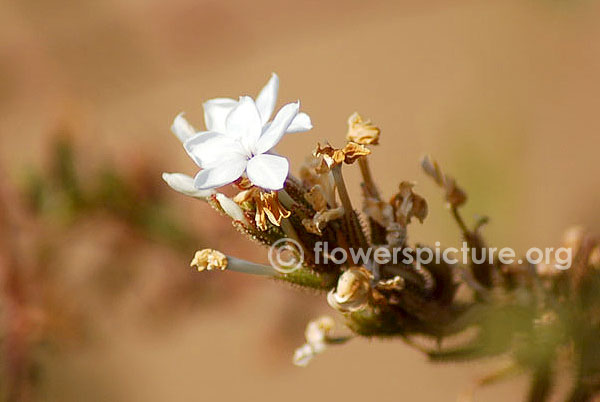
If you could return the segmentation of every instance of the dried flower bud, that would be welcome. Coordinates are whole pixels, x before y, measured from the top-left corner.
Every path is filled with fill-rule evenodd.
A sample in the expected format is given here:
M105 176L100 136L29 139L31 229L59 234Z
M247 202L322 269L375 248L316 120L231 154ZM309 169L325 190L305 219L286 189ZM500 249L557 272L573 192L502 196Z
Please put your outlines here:
M353 142L349 142L341 149L334 148L328 144L322 147L318 143L314 155L318 157L321 155L326 166L321 167L318 171L323 174L324 169L331 169L335 166L342 164L340 163L353 164L358 158L371 154L370 150L364 146Z
M370 274L365 268L360 267L352 267L347 270L339 277L336 289L332 289L328 294L327 300L331 307L341 312L351 312L364 309L368 304L371 295Z
M220 270L226 270L228 263L227 257L222 253L216 250L210 249L204 249L196 252L194 257L189 266L196 266L199 271L209 270L208 271L217 269Z
M348 141L363 145L377 145L379 140L380 129L372 124L370 120L364 120L356 111L348 118L348 131L346 137Z
M426 174L433 178L437 184L445 190L446 194L445 196L448 203L454 207L457 207L465 203L467 198L465 193L462 189L458 187L454 179L444 174L438 164L427 155L422 160L421 165Z
M426 201L424 198L413 192L414 183L404 181L400 183L399 191L392 199L391 203L394 209L394 215L397 222L404 227L409 224L413 217L415 217L422 223L428 213L428 206Z

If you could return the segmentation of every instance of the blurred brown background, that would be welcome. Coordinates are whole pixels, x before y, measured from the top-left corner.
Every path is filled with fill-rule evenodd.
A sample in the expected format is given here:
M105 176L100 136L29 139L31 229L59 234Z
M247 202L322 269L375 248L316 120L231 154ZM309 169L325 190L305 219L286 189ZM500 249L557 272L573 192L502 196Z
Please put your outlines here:
M430 216L422 227L413 228L412 239L458 245L458 233L443 207L441 196L419 171L418 160L425 153L431 153L470 193L467 215L485 214L492 218L486 234L494 246L513 246L518 250L556 245L565 227L579 222L598 232L600 189L598 97L600 93L600 3L587 0L450 1L322 1L88 0L3 0L0 4L0 160L11 181L20 182L24 167L43 161L54 129L67 125L85 166L107 157L121 167L147 159L160 182L159 171L195 172L195 167L168 129L174 116L184 109L195 126L202 127L202 101L219 96L255 95L274 70L281 78L279 104L300 98L315 127L310 133L287 136L278 149L296 167L319 139L342 143L348 117L354 110L373 119L383 130L381 145L375 149L372 165L382 190L390 195L401 180L415 180L430 203ZM182 316L168 313L151 326L135 318L148 282L140 280L119 303L92 312L101 325L93 341L44 359L38 394L46 401L287 400L453 400L479 374L485 374L496 364L434 366L399 341L357 340L321 355L306 370L291 366L292 350L303 342L303 324L321 311L329 311L324 299L276 283L228 274L202 276L218 283L214 294ZM244 241L232 242L235 230L205 207L173 192L168 200L186 220L190 214L208 244L227 253L259 261L266 254ZM478 392L475 400L509 401L524 390L519 380ZM169 262L168 270L185 272L189 281L201 281L181 259ZM348 174L354 196L358 195L357 171ZM99 251L93 242L80 253ZM155 261L146 270L158 269Z

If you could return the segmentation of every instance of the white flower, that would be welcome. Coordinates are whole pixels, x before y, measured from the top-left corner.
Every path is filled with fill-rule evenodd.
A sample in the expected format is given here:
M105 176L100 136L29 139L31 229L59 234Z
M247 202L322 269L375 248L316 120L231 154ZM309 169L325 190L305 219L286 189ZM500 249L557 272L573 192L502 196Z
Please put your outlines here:
M309 322L306 328L305 333L306 343L295 350L293 357L293 363L297 366L304 367L318 354L324 352L332 341L331 335L335 327L335 322L330 316L323 316ZM344 341L349 338L339 338L338 341Z
M269 190L278 190L282 188L289 171L289 164L286 158L268 153L280 140L299 110L299 102L287 104L276 115L272 123L267 126L263 127L257 106L252 98L243 95L238 103L228 115L224 132L210 131L198 133L184 142L184 147L190 156L202 170L196 176L194 180L194 186L200 190L220 187L236 180L245 173L249 179L254 185Z
M277 75L273 74L267 85L263 88L255 101L251 97L242 96L239 101L226 98L213 99L204 103L205 119L207 131L197 133L181 114L176 117L171 128L175 135L183 142L186 150L190 156L202 170L194 178L194 187L200 190L215 188L228 184L236 180L245 173L254 185L269 190L278 190L282 188L289 171L289 164L286 158L270 153L285 133L306 131L312 128L309 116L304 113L299 113L299 102L287 104L281 108L272 121L270 121L276 102L279 83Z

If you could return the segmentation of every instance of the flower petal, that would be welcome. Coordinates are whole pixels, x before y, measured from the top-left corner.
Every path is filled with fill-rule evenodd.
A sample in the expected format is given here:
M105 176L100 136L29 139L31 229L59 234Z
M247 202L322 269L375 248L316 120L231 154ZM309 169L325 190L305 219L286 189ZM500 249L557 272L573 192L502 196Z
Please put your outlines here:
M174 120L171 126L171 130L177 137L181 142L184 142L191 137L196 134L196 129L195 131L194 127L185 119L183 111L182 113L178 114Z
M208 169L201 170L196 176L194 180L194 185L198 190L203 190L220 187L233 182L241 176L246 168L247 160L242 158L240 159L224 160L221 165Z
M226 119L229 114L238 103L236 100L228 98L214 98L203 103L205 124L208 131L213 131L225 133L226 129Z
M191 197L202 199L205 199L216 193L212 190L199 190L194 187L194 178L188 175L180 173L163 173L162 176L163 180L174 190Z
M280 140L285 133L292 121L297 116L300 105L299 102L295 102L283 106L279 111L270 125L262 134L258 140L253 150L254 154L260 154L266 152L275 146Z
M279 78L276 73L272 73L272 75L270 79L260 92L256 99L256 105L258 109L261 119L263 125L268 122L274 110L277 100L278 91L279 85Z
M289 163L286 158L279 156L267 154L262 154L251 158L248 162L246 170L248 177L253 184L259 187L269 190L278 190L282 188L289 172Z
M311 120L308 114L301 112L303 113L298 113L291 123L286 131L288 133L295 133L308 131L313 128Z
M225 213L229 216L234 220L243 222L245 224L249 224L249 223L242 210L239 205L230 198L221 193L216 193L215 197L217 201ZM211 191L209 190L197 190L200 191Z
M239 142L221 133L208 131L199 133L190 138L184 143L184 147L191 158L202 168L209 169L222 164L224 160L235 159L246 159L244 150Z
M236 106L227 117L226 122L226 130L227 135L240 141L249 151L258 139L262 131L262 125L259 113L254 100L250 97L246 96L242 96Z

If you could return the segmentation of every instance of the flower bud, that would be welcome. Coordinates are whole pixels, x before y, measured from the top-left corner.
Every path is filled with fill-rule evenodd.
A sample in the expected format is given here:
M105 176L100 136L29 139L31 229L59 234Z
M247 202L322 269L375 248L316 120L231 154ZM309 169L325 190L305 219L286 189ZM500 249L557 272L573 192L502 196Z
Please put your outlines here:
M227 257L222 253L216 250L210 249L204 249L196 252L194 257L189 266L197 266L198 271L202 271L206 270L208 271L217 269L222 270L226 270L228 263Z
M340 276L336 289L332 289L328 294L327 300L331 307L341 312L351 312L364 309L368 304L371 295L370 274L365 268L351 267Z

